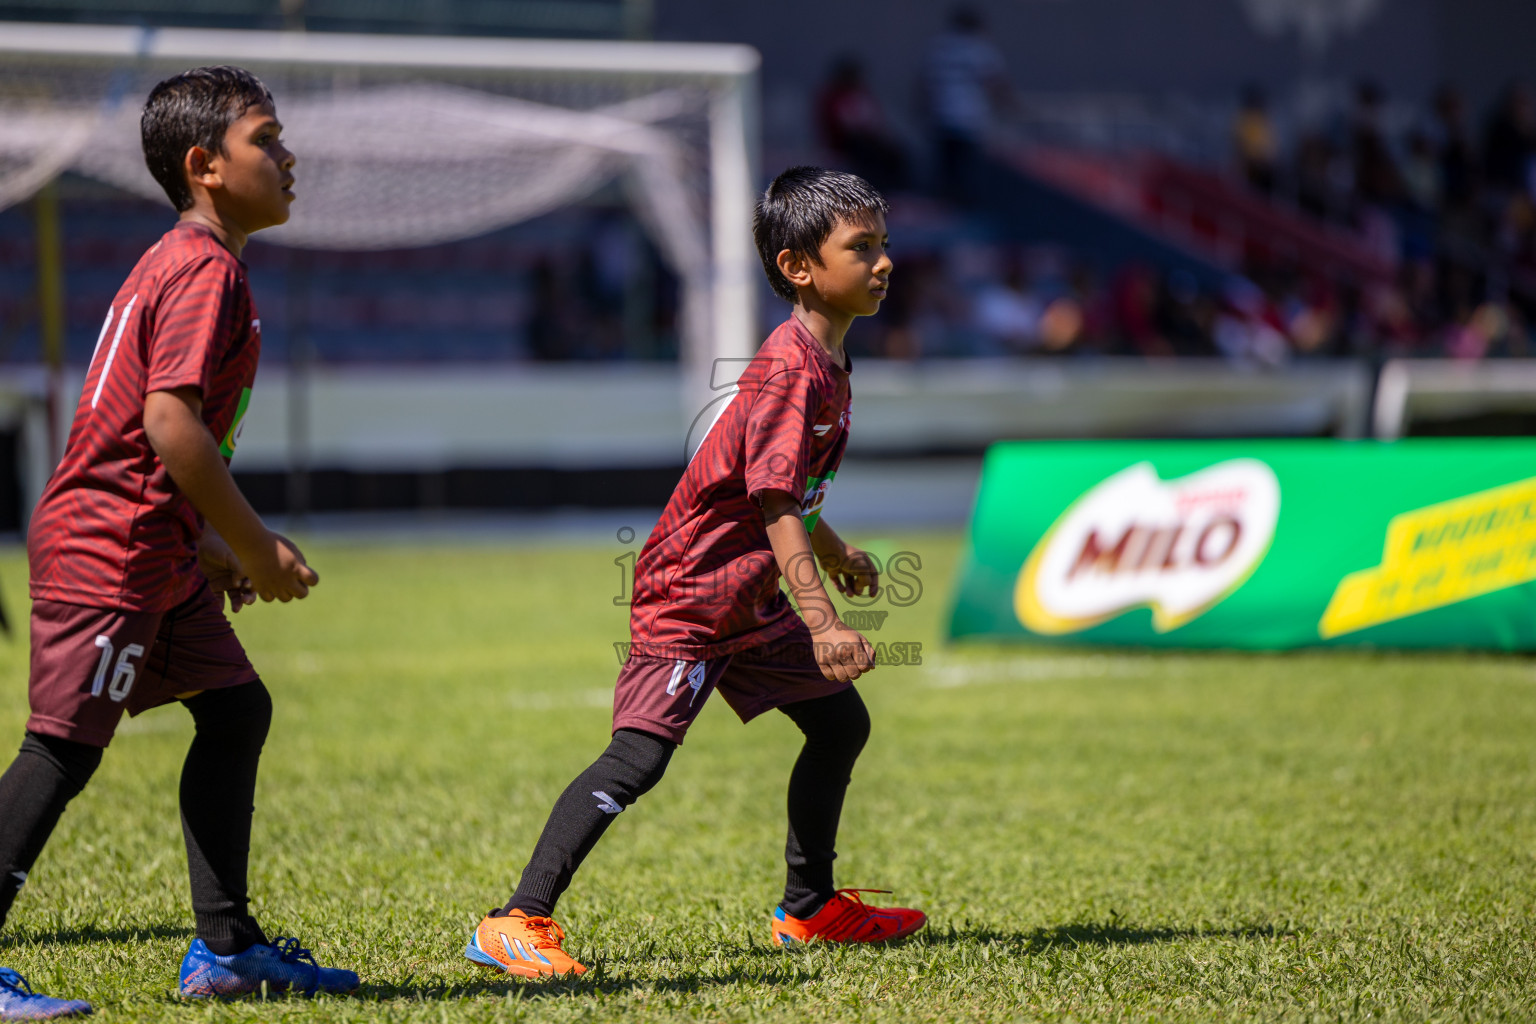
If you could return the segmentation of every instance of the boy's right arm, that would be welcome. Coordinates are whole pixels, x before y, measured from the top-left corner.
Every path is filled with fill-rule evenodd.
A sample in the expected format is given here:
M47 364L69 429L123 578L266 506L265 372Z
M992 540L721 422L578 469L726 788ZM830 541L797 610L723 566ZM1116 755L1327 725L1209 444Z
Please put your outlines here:
M185 387L149 393L145 399L143 422L150 444L179 488L235 552L256 593L265 601L304 598L319 578L292 543L267 528L236 486L211 432L201 419L202 399L197 388Z
M805 528L799 503L787 491L767 490L762 492L762 509L768 537L781 573L794 596L802 617L813 636L817 665L827 679L850 683L874 667L874 651L865 637L842 622L823 585L809 535Z

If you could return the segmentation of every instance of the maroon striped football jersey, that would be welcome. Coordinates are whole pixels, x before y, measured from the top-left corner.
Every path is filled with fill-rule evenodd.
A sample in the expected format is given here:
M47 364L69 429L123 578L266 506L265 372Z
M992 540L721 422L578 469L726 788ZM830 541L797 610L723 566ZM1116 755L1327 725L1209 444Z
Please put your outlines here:
M147 611L164 611L188 599L201 583L195 555L203 520L167 473L149 443L143 424L145 397L153 391L195 386L203 395L203 418L227 461L233 455L260 355L260 326L246 281L246 267L203 226L182 220L141 258L109 308L85 381L62 460L54 472L33 515L28 537L32 597L80 605Z
M800 499L806 530L814 529L829 485L846 447L850 422L851 393L848 370L835 364L824 348L793 315L762 344L696 452L637 560L631 612L632 654L702 660L769 643L795 628L797 618L779 585L780 575L767 535L760 504L763 491L780 490Z

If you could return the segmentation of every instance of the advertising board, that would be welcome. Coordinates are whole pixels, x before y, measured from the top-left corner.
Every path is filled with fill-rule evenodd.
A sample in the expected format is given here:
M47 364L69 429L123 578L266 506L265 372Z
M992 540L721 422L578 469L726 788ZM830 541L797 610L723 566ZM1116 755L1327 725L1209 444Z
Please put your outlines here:
M1457 439L1400 441L1008 442L992 446L986 458L951 624L951 635L1166 647L1284 648L1340 644L1533 650L1536 638L1536 440Z

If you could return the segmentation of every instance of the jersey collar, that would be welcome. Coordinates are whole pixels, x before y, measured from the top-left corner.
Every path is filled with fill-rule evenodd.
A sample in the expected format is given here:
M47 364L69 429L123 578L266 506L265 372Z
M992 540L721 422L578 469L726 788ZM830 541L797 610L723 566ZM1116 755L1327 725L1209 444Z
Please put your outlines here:
M851 374L852 361L845 344L844 351L845 366L840 366L834 362L827 351L792 311L787 319L797 340L805 347L812 351L825 368L844 375Z

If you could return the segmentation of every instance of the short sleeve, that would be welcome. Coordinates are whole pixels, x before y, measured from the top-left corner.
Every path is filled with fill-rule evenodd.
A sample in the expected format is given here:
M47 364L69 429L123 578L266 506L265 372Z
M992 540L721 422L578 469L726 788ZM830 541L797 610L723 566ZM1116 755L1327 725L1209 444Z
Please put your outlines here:
M205 396L209 393L216 369L234 333L240 313L242 288L237 270L220 259L208 258L183 270L166 287L159 299L153 328L148 344L145 393L190 386L199 388Z
M808 480L813 436L813 420L819 408L813 374L802 367L785 369L768 377L754 388L745 388L753 393L752 405L747 417L745 433L745 483L748 496L759 504L764 490L786 491L799 501Z

